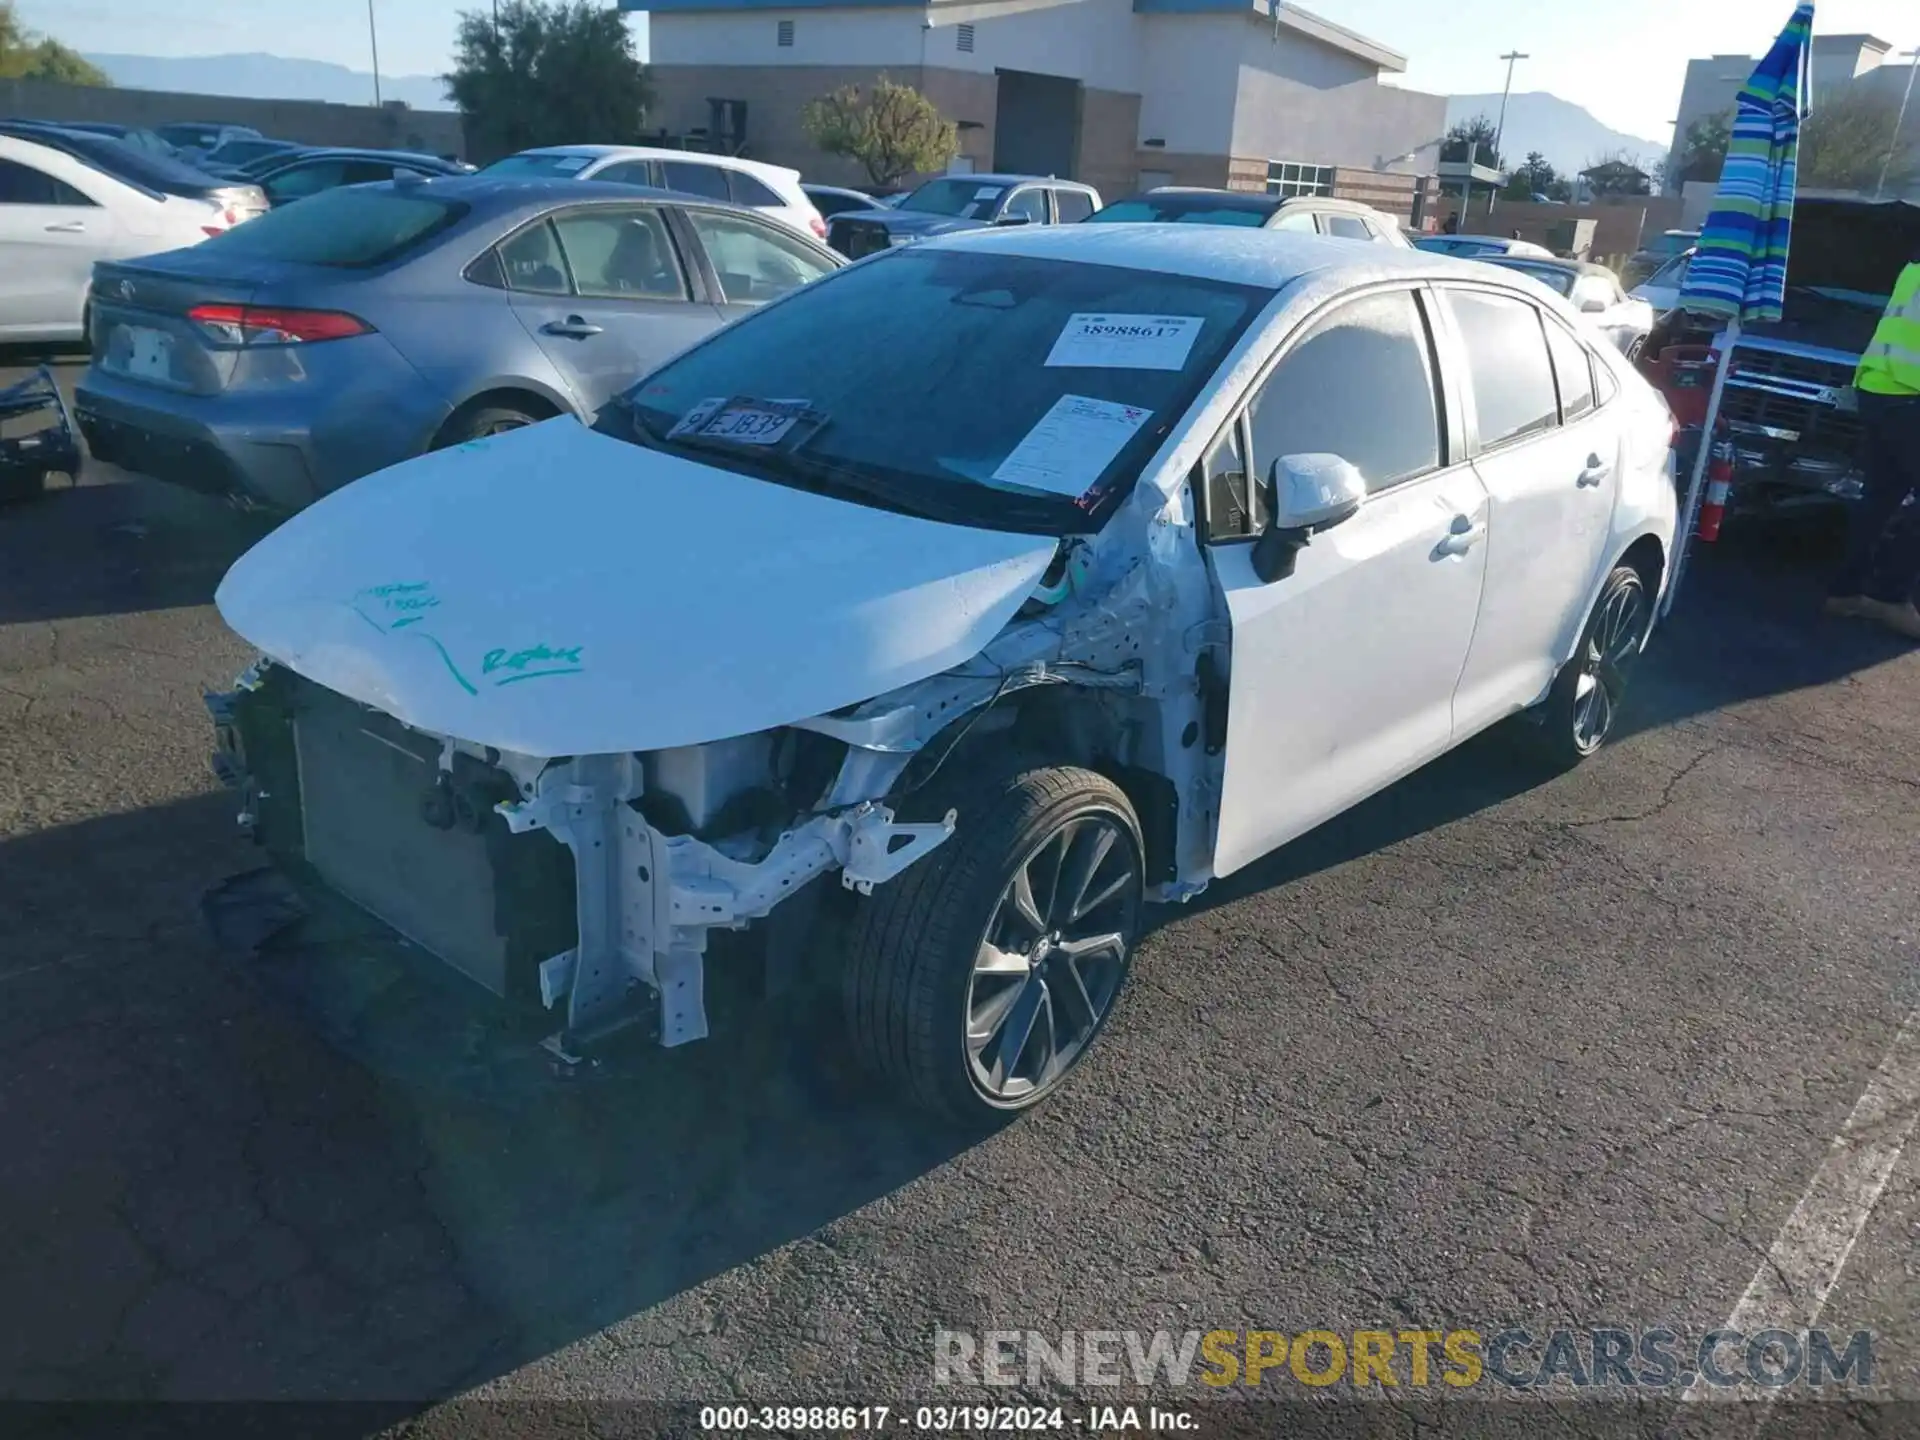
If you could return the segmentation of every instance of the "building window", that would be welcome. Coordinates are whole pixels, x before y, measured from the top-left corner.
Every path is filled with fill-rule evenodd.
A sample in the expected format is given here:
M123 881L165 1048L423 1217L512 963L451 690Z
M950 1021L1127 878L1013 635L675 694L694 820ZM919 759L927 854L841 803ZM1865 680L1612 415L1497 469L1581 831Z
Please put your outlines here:
M793 20L779 20L777 24L777 46L783 48L791 48L794 43L794 32L795 26Z
M958 52L973 53L975 48L975 26L971 23L961 23L956 28L956 45Z
M1331 166L1319 166L1290 162L1269 162L1266 188L1268 193L1284 197L1307 196L1332 196L1335 184L1335 169Z

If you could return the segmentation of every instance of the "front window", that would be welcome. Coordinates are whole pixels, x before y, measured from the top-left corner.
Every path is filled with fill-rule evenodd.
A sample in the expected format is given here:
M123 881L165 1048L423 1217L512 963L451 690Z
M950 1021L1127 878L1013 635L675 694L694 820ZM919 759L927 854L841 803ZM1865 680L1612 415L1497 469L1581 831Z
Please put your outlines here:
M1147 197L1114 202L1088 217L1091 222L1126 223L1182 223L1260 227L1266 219L1266 211L1202 201L1197 203ZM1305 228L1312 230L1310 218Z
M1044 534L1091 533L1102 523L1272 291L1262 288L1132 269L949 250L903 250L847 270L720 332L641 382L602 422L609 433L778 481L958 523Z
M983 220L991 217L995 206L1008 187L999 184L985 183L965 177L954 177L927 182L898 203L898 210Z
M488 174L554 178L577 177L592 164L595 157L591 155L556 153L522 153L503 158L484 167L480 173Z

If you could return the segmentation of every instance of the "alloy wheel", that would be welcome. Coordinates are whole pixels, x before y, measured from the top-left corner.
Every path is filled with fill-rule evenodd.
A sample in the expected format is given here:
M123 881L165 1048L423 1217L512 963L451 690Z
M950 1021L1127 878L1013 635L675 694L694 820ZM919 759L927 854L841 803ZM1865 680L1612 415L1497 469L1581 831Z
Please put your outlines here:
M1573 720L1575 745L1582 755L1596 751L1612 731L1624 694L1628 674L1639 655L1650 610L1642 584L1622 584L1604 601L1604 607L1589 632L1581 658L1581 668L1575 690Z
M1126 973L1141 903L1140 868L1132 838L1118 818L1097 811L1068 820L1019 861L999 899L979 946L966 994L966 1050L974 1084L991 1102L1023 1105L1058 1083L1084 1052L1108 1014Z

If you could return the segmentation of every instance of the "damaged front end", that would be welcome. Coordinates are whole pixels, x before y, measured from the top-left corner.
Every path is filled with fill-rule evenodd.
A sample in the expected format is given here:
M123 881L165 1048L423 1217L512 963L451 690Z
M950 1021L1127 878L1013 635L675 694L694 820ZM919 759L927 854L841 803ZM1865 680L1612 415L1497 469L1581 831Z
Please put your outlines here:
M576 1064L602 1038L638 1024L670 1048L708 1035L703 963L712 931L744 929L833 869L846 889L865 893L912 864L952 834L954 820L901 824L883 803L837 798L870 764L849 765L847 743L798 727L697 746L630 754L558 758L526 756L419 731L264 660L243 675L232 692L207 697L216 732L215 772L241 799L239 823L291 876L337 893L505 1002L551 1013L558 1026L543 1044L560 1061Z

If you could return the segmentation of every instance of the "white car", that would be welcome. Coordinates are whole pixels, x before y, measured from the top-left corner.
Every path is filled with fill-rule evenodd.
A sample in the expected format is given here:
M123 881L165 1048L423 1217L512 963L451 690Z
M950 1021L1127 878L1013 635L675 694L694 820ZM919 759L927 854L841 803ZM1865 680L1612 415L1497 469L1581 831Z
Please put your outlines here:
M1047 1096L1087 1051L1125 981L1147 902L1183 901L1499 721L1561 766L1584 760L1611 734L1666 577L1676 520L1668 407L1564 302L1522 277L1417 251L1242 228L1035 226L943 237L844 269L721 330L639 381L590 429L565 418L419 458L367 478L297 516L235 563L216 594L222 617L264 655L231 695L213 697L220 772L244 794L242 817L277 855L552 1028L551 1055L581 1064L609 1028L639 1020L669 1047L704 1037L707 942L716 931L751 929L776 956L831 942L852 1050L900 1093L944 1115L987 1122Z
M1486 262L1532 277L1567 299L1586 321L1601 331L1629 359L1636 358L1648 337L1657 314L1644 298L1624 294L1614 272L1603 265L1575 260L1493 257Z
M84 338L88 288L94 262L140 256L189 246L230 227L230 211L214 201L160 193L107 174L68 152L0 133L0 339L9 342L72 342Z
M1647 304L1655 314L1665 314L1677 307L1689 273L1695 250L1690 249L1684 253L1669 259L1644 281L1630 292L1630 297Z
M484 166L484 174L517 174L643 185L694 194L751 207L819 241L826 240L825 220L802 187L800 171L732 156L656 148L603 145L575 145L529 149Z

